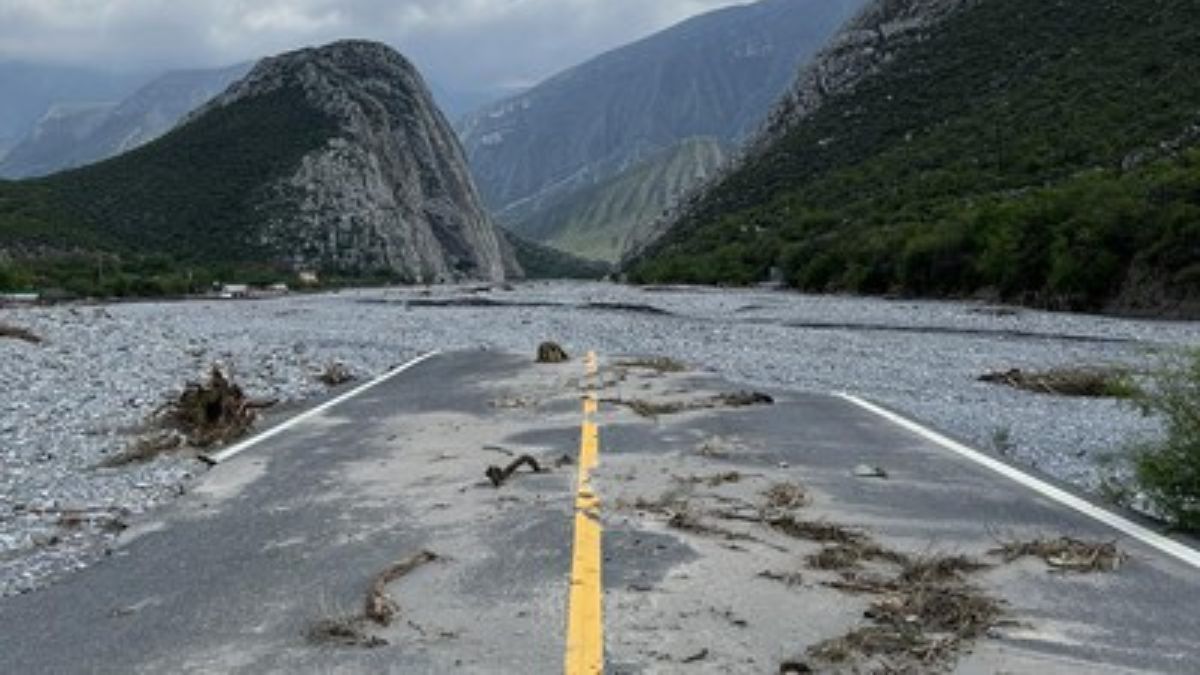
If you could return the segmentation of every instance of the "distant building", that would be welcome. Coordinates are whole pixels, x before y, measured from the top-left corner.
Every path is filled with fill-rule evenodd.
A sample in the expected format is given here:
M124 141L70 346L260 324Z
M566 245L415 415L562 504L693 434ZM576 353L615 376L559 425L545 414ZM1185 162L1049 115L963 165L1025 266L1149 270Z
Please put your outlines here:
M290 289L288 285L284 283L276 283L268 287L268 292L275 294L285 294L289 293Z
M312 271L300 271L298 275L299 282L303 285L310 286L314 286L319 284L319 278L317 273Z
M226 284L221 287L219 295L224 299L236 299L247 298L249 295L249 286L244 284Z
M0 303L9 304L33 304L38 302L41 298L41 294L30 292L28 293L6 293L0 294Z

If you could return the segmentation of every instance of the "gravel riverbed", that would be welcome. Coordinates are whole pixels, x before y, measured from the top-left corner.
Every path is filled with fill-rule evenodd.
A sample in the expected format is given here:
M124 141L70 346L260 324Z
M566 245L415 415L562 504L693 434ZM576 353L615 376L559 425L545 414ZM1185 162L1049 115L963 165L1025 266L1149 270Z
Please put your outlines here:
M368 378L429 350L486 349L532 353L538 342L553 338L574 352L593 348L604 354L661 354L708 368L730 379L758 388L853 392L887 405L986 449L1000 448L1015 460L1086 489L1096 489L1105 457L1158 432L1158 425L1120 402L1033 394L977 381L981 374L995 370L1118 365L1146 371L1172 351L1200 343L1200 323L1145 321L991 308L971 303L897 301L710 289L636 289L612 284L529 283L491 290L463 287L355 291L264 300L139 303L0 309L0 323L25 327L45 339L39 344L0 339L0 596L31 590L103 556L121 522L181 494L205 468L197 460L171 455L140 466L97 468L104 459L127 448L149 416L187 382L201 379L213 363L227 367L252 398L302 401L327 390L316 378L328 363L340 360L359 378Z

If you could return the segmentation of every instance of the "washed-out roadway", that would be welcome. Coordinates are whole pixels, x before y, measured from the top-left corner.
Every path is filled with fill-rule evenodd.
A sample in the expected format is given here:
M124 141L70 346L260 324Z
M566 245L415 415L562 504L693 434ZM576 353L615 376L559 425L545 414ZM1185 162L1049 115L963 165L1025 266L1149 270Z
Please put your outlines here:
M308 417L222 461L181 501L133 525L107 560L44 590L0 600L0 672L108 673L221 672L588 672L590 649L610 672L778 672L782 663L804 663L820 671L840 667L810 658L807 648L862 626L871 598L831 588L835 572L810 569L804 559L821 545L783 534L750 518L770 487L785 483L804 490L806 503L793 509L796 519L849 526L889 549L916 557L965 553L991 565L971 575L969 584L1002 603L1004 620L943 665L959 672L1191 672L1200 660L1200 575L1186 541L1155 545L1157 534L1116 514L1124 532L877 414L838 396L773 392L775 403L730 408L713 397L742 390L692 365L680 374L624 364L618 355L600 354L592 372L581 361L536 366L528 356L469 351L436 355ZM1115 571L1061 574L1037 558L1006 564L987 553L1004 541L1061 536L1116 543L1130 558ZM399 611L388 627L361 620L366 593L381 570L426 550L437 557L386 586ZM355 627L376 646L345 646L313 638L320 621L356 618ZM523 468L497 489L483 472L525 453L537 458L542 474ZM679 402L691 410L645 418L621 402ZM580 532L592 522L601 530L596 561L589 561ZM589 423L597 430L594 467L579 462ZM859 466L881 467L887 478L854 476ZM585 611L592 589L599 612Z

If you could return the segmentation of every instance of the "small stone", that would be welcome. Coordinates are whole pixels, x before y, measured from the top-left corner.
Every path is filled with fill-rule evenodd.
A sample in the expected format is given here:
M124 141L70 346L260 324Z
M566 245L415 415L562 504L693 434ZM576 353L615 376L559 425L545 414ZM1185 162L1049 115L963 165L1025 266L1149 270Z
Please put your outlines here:
M860 464L854 468L853 475L860 478L888 479L888 472L883 468L866 464Z

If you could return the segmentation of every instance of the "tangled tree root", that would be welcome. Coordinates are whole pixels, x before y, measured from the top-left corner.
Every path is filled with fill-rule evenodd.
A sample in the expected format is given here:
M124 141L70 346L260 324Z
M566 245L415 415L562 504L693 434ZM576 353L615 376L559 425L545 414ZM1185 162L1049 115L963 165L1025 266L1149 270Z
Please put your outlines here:
M257 417L255 409L260 406L249 402L240 386L232 382L218 367L214 366L206 383L189 383L181 395L168 408L165 421L185 436L189 444L198 448L204 448L233 441L245 435Z

